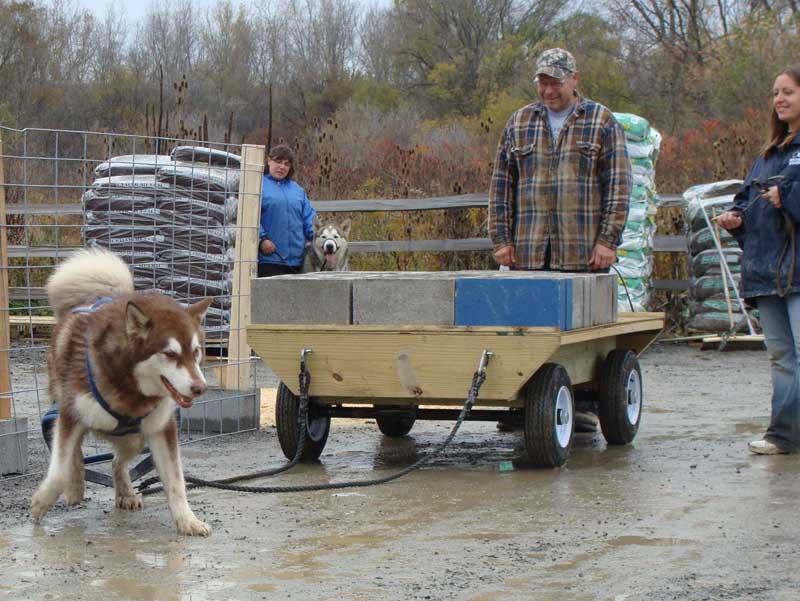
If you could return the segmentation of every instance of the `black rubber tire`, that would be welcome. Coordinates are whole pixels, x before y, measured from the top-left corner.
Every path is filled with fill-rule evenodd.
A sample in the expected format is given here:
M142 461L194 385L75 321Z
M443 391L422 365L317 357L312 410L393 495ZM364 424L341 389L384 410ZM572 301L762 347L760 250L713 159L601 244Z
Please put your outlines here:
M527 452L534 465L542 467L559 467L565 463L569 455L574 438L574 398L570 379L565 368L557 364L549 363L541 366L528 383L523 391L524 401L524 435ZM568 413L557 409L559 394L568 393ZM561 440L558 432L562 434ZM568 435L568 440L563 439Z
M278 438L282 451L287 459L293 459L299 443L299 433L298 422L300 398L294 394L281 382L278 389L275 412ZM305 426L306 430L304 447L300 459L305 460L315 460L319 458L326 444L330 429L330 417L318 415L313 399L310 399L308 413Z
M615 349L609 353L601 368L599 387L599 417L602 433L608 443L614 445L622 445L630 443L637 434L642 414L642 384L641 369L636 354L631 350Z
M385 435L391 437L402 437L407 435L411 430L415 423L415 418L409 418L381 417L376 417L376 422L380 431Z

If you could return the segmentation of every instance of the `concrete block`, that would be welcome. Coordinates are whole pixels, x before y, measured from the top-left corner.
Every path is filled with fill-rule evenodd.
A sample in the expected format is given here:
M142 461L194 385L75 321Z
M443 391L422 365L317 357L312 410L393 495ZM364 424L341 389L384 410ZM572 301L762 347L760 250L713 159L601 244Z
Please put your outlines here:
M28 456L28 418L23 418L0 420L0 475L11 474L22 474L26 472Z
M390 325L454 325L454 315L455 279L413 276L388 279L380 278L368 278L352 281L353 300L353 324Z
M251 323L258 324L331 324L346 325L351 323L352 305L351 278L309 277L313 274L255 278L251 283Z
M248 390L242 391L217 388L211 388L188 409L181 408L181 429L192 432L212 434L229 433L259 428L260 422L260 403L257 390Z

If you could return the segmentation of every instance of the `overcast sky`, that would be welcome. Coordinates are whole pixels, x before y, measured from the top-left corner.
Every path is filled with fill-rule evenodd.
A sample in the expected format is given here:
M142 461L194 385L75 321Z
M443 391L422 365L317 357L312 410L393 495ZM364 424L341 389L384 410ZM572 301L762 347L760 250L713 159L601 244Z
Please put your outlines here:
M78 6L86 8L90 10L97 16L101 18L106 15L110 6L114 6L116 11L124 15L128 21L134 23L139 21L144 17L148 10L154 3L163 4L163 1L155 0L73 0ZM361 5L368 6L380 6L385 7L390 5L392 0L358 0ZM192 0L193 3L200 8L204 9L215 4L217 0ZM238 5L241 0L233 0L234 4ZM276 6L280 5L281 0L277 0Z

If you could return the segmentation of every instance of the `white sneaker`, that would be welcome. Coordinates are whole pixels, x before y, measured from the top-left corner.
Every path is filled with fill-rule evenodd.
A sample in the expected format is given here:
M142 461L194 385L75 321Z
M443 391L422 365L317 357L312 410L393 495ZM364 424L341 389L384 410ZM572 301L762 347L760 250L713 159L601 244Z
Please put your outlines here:
M784 454L788 452L767 440L762 439L749 442L748 447L751 453L755 454L766 455Z

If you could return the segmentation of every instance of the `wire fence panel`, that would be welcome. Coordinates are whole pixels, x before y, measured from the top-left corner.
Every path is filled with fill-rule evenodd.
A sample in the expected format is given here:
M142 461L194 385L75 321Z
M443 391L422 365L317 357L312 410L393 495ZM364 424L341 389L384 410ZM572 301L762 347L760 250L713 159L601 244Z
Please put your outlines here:
M26 456L47 457L40 422L49 409L47 358L54 318L43 287L56 266L80 248L99 247L111 250L130 266L136 291L156 291L187 305L210 296L213 300L205 318L206 360L204 371L210 390L188 410L180 409L182 443L259 427L259 386L272 380L262 363L251 357L244 330L249 322L249 281L256 269L263 147L80 131L0 128L0 252L0 457L0 480L30 471ZM98 440L84 444L84 455L104 453L111 447Z

